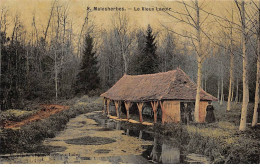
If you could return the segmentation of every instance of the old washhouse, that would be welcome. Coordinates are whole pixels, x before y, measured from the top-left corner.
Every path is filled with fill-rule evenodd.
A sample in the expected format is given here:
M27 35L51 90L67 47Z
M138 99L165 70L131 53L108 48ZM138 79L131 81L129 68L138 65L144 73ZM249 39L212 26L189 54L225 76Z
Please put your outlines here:
M182 121L181 115L183 103L190 103L194 104L196 96L196 85L188 76L185 72L178 68L178 69L170 71L153 74L139 75L124 75L118 82L106 92L100 95L104 98L104 110L107 115L111 115L112 112L114 112L116 118L122 119L125 112L125 119L129 120L131 115L135 113L139 116L139 122L142 123L143 121L144 110L144 106L150 105L154 123L158 122L158 115L160 118L162 123L170 123L172 122L177 123ZM199 121L197 122L201 123L205 122L206 112L206 108L209 101L213 101L217 100L216 98L201 89L200 96Z

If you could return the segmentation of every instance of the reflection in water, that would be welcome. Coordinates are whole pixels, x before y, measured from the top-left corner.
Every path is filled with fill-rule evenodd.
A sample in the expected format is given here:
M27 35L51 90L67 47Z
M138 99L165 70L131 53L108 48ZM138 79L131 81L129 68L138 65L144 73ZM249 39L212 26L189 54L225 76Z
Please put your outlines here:
M153 148L149 157L153 162L167 164L171 163L172 164L176 164L181 162L180 159L181 157L180 148L177 147L179 146L174 146L170 144L166 141L160 141L160 139L156 137L154 139Z
M151 152L149 157L148 158L155 162L156 162L160 163L161 161L161 156L162 148L160 144L158 143L158 139L155 137L154 139L153 148Z
M171 163L180 163L180 148L175 147L170 145L168 145L164 143L163 142L162 148L161 159L162 163L166 164Z
M116 123L116 130L121 130L121 122L119 121L117 122Z
M142 130L124 129L124 134L129 136L133 136L138 138L140 139L149 140L153 139L153 144L151 152L148 155L148 157L152 162L157 163L170 164L170 163L174 164L181 163L181 154L179 146L170 144L172 142L165 140L165 139L154 136L154 134ZM118 130L123 129L121 126L121 122L120 121L108 120L104 120L102 126L108 128L112 128Z
M207 157L203 156L203 155L191 153L192 154L184 155L184 154L181 149L181 144L176 141L174 142L166 139L162 136L146 132L147 131L139 130L125 129L125 135L132 136L136 137L140 139L149 140L152 138L153 142L152 148L147 148L147 152L143 156L147 158L153 162L153 163L172 164L186 163L199 164L206 164L210 163L210 162Z
M157 163L169 164L170 163L174 164L181 163L181 154L180 150L179 145L172 145L171 142L162 138L156 136L154 137L153 138L153 143L151 151L148 154L148 160L149 158L152 162ZM143 136L143 134L150 134L146 132L142 130L141 129L138 133L138 130L134 130L126 129L124 135L134 136L140 139L144 139Z
M139 137L137 138L142 139L142 137L143 131L141 130L140 129L139 136Z
M121 130L121 122L120 121L116 121L108 119L101 119L100 121L99 119L101 126L105 127L103 128L108 128L112 130L113 129L117 130Z

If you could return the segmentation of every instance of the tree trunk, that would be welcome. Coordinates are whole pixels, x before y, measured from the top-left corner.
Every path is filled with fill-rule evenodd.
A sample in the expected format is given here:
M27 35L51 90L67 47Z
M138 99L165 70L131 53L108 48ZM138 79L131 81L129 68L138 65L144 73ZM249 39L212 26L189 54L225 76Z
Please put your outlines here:
M124 53L122 53L124 64L124 74L127 74L128 67L126 55L124 52L125 51L121 51Z
M200 62L198 62L198 66L197 79L197 90L196 95L195 108L194 117L196 122L200 121L199 120L199 110L200 98L201 82L201 77L202 73L201 71L202 67L202 63Z
M238 78L235 80L237 80L236 85L237 83L236 88L236 95L235 99L236 105L238 103L238 99L239 97L238 92L239 94L238 90L239 92L239 84L238 86L239 82L238 84Z
M81 47L81 42L83 31L85 27L86 24L88 26L89 12L87 9L86 17L85 17L83 25L82 25L78 40L77 47L77 58L79 58L79 56L81 53L81 48L80 45Z
M239 130L241 131L245 131L246 129L246 120L248 107L249 97L248 79L248 58L246 52L246 32L245 13L245 4L244 0L243 0L241 4L241 12L242 30L242 44L243 56L242 54L243 60L243 98L241 116L240 125Z
M258 121L258 113L259 97L259 84L260 74L259 70L260 66L260 55L259 57L260 53L258 56L257 63L257 73L256 82L255 97L254 111L253 115L252 124L253 127L256 126L256 125Z
M2 27L1 24L1 20L0 23L0 86L1 84L2 80L1 82L2 76L1 78L2 74L2 67L1 69L2 65L1 67L2 61L2 38L1 31ZM2 105L3 100L2 98L0 102ZM1 106L0 108L0 113L1 111ZM2 87L1 88L2 90Z
M252 127L256 126L256 125L258 121L258 113L259 97L259 91L260 75L259 69L260 67L260 2L259 0L259 5L258 12L259 16L258 17L258 49L257 66L256 83L255 95L255 99L254 110L252 122Z
M196 15L197 20L196 24L197 36L197 61L198 65L197 78L197 86L196 97L195 106L195 110L194 114L195 122L199 122L199 113L200 97L201 85L202 67L202 62L201 45L201 39L200 18L200 13L199 9L198 0L195 0Z
M221 84L221 94L220 105L223 105L224 95L223 86L224 88L224 81L223 72L222 70ZM221 62L221 66L222 68L222 64Z
M231 107L232 95L233 79L233 69L234 65L233 60L233 58L234 60L233 55L231 50L230 61L230 73L229 88L229 93L228 98L227 111L230 111Z
M201 83L201 87L204 91L204 84L203 86L204 82L203 83L204 80L202 76Z
M167 60L168 56L167 58L166 48L165 50L164 63L164 71L167 72L167 62L168 58Z
M204 85L204 89L207 93L207 78L205 76Z
M233 78L233 82L231 92L231 102L235 101L234 100L234 75Z
M1 73L2 75L1 71L2 72L1 68L2 58L2 38L1 31L2 27L1 22L0 20L0 85L1 83ZM1 110L1 109L0 108L0 110Z
M56 0L54 0L53 4L52 4L50 16L48 20L47 26L44 33L44 41L46 41L48 31L51 21L51 17L52 19L54 9L56 2Z
M233 76L234 60L233 51L232 44L233 46L232 39L232 27L231 25L230 35L230 39L231 37L230 42L230 74L229 89L228 102L227 107L227 111L230 111L231 107L232 96L233 92L232 94L233 88L232 90L233 86L233 79L234 81ZM233 9L232 11L232 23L233 21Z
M58 75L57 62L57 58L56 49L55 52L55 98L57 102L58 96Z
M218 93L217 91L218 94L217 95L218 103L220 103L220 98L219 93L220 95L220 89L219 76L218 78Z

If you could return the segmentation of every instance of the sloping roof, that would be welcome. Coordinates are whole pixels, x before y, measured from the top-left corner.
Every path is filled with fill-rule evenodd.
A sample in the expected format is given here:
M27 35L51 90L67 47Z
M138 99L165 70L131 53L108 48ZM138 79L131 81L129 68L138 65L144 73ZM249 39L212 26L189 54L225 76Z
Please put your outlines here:
M121 100L137 102L140 101L165 100L195 100L196 96L196 85L182 70L178 68L179 69L175 70L153 74L139 75L124 75L121 79L116 82L114 86L110 88L107 92L100 95L113 100ZM212 101L217 100L215 97L207 93L201 89L200 96L201 100Z

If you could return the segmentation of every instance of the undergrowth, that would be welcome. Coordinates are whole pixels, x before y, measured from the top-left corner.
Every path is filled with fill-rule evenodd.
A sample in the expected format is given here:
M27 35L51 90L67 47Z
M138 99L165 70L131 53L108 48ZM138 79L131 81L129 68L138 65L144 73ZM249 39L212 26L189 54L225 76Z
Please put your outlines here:
M178 145L182 147L182 149L188 153L195 153L204 155L210 158L211 163L239 164L237 163L248 164L260 164L260 127L252 128L249 126L245 132L239 132L240 110L241 104L237 105L233 104L232 110L226 113L226 102L221 106L215 103L214 105L215 109L215 115L217 119L216 123L204 124L194 124L186 125L176 124L158 125L160 124L154 126L155 132L165 136L169 136L176 141L176 138L179 143ZM247 119L249 123L252 117L253 109L253 105L249 104L249 110Z
M31 152L35 152L39 151L37 149L45 138L53 138L58 133L65 128L67 123L70 119L75 117L78 115L89 112L95 110L102 110L102 103L99 102L98 98L90 98L86 96L81 97L83 98L74 99L75 104L68 109L50 116L50 117L45 119L30 123L16 130L8 129L2 129L0 136L0 153L12 153Z

